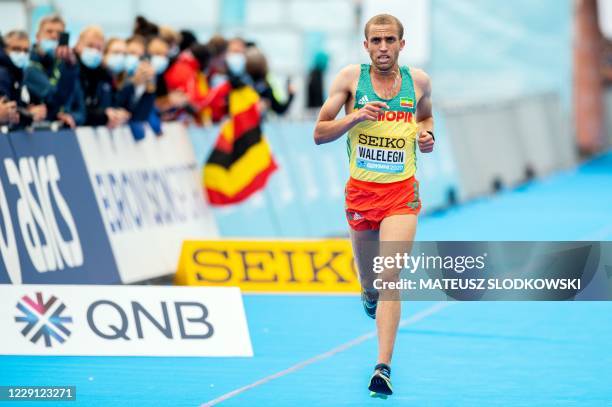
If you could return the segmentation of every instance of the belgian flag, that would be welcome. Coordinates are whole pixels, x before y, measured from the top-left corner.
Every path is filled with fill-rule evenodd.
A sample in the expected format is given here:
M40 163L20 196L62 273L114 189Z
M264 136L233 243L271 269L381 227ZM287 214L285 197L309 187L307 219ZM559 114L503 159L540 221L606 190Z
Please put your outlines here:
M223 205L241 202L265 186L269 177L277 168L269 146L262 133L258 102L259 96L254 89L248 86L230 89L228 102L229 110L229 119L223 123L216 144L205 165L203 171L204 184L210 203L214 205Z

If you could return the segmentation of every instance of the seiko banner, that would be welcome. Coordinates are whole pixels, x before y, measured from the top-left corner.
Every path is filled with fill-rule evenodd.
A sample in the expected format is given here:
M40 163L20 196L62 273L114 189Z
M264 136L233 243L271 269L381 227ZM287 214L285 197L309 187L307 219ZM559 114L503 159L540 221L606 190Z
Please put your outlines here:
M120 282L116 264L74 132L70 131L59 132L13 133L0 138L0 282L17 284L24 283L36 284L57 283L94 283L107 284Z
M158 137L148 128L143 140L135 141L129 129L121 128L110 131L107 127L91 128L78 128L77 135L102 217L118 266L122 282L129 283L175 272L183 240L195 237L217 237L218 233L213 215L205 200L201 180L201 169L197 163L186 129L178 123L164 124L164 134Z
M12 285L0 285L0 325L2 332L0 343L1 353L7 355L44 355L191 356L240 356L247 357L253 355L241 294L239 288L123 286Z

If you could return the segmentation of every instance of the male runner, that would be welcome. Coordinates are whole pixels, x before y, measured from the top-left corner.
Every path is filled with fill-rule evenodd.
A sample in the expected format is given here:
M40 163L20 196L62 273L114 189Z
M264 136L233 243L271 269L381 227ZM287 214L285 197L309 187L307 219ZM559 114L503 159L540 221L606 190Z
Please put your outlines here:
M422 70L398 66L398 55L405 45L402 23L394 16L382 14L371 18L366 25L364 46L370 56L371 64L351 65L344 68L334 80L328 98L321 109L314 133L316 145L331 142L348 133L347 144L350 163L350 178L346 186L346 213L350 228L352 244L360 276L363 304L367 315L376 319L379 351L378 358L369 386L372 396L384 398L392 394L390 366L401 310L399 294L396 290L380 293L374 288L373 279L381 278L385 281L398 281L400 269L386 269L380 276L373 273L373 256L393 255L389 249L390 243L383 245L378 242L403 242L403 247L409 254L416 230L417 216L421 207L416 178L416 143L422 153L432 152L434 144L430 78ZM344 104L346 117L335 119ZM374 250L366 243L377 242ZM379 296L384 296L379 304Z

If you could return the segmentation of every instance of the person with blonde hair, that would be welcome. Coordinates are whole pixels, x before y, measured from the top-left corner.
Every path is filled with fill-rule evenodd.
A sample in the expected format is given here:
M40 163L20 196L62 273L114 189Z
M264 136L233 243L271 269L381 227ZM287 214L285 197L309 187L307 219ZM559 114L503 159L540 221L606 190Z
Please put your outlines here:
M89 26L82 31L77 42L75 49L80 69L80 85L85 103L85 125L93 126L106 125L113 127L125 124L131 116L127 110L116 106L112 83L112 77L108 70L103 66L104 34L101 28L96 26Z
M45 104L48 109L47 116L49 120L58 120L71 127L81 124L83 119L82 106L79 102L76 86L78 80L79 72L74 53L68 43L68 37L64 20L58 14L52 14L41 19L36 34L36 41L30 56L30 62L25 71L25 76L24 80L30 92L32 99ZM62 35L64 41L60 43Z

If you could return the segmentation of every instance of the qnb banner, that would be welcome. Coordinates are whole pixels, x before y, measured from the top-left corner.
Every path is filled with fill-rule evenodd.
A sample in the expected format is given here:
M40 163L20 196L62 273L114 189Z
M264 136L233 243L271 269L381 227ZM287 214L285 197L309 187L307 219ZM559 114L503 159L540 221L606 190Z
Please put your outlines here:
M183 246L175 282L180 285L237 286L248 292L306 292L329 293L360 293L359 281L356 274L350 242L344 239L331 239L329 240L295 241L186 241Z
M79 147L72 131L59 132L11 133L6 137L0 137L0 283L29 284L95 283L108 284L120 282L118 271Z
M144 139L136 142L128 128L120 128L112 131L104 127L77 129L77 135L102 217L116 258L122 281L128 283L173 273L179 256L182 241L189 238L209 238L218 236L215 220L204 198L201 180L201 170L196 160L191 143L184 127L177 123L164 125L162 136L157 136L148 129Z
M241 294L238 288L183 287L89 286L49 285L0 285L0 324L2 331L0 342L0 353L10 355L74 355L163 356L240 356L249 357L253 355Z

